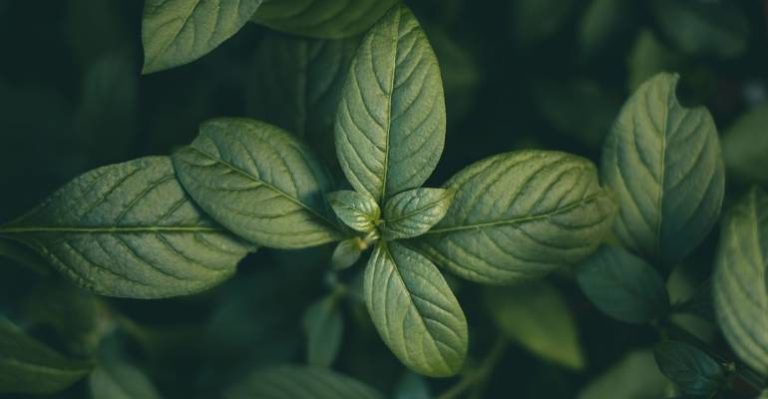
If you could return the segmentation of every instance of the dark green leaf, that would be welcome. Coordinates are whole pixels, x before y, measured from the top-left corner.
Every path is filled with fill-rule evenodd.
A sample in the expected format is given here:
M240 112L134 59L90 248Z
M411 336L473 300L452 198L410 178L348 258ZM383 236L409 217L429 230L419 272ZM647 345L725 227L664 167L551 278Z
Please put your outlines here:
M89 378L89 384L92 399L160 399L161 397L151 381L142 371L121 359L113 358L109 358L101 361L93 371Z
M176 180L170 159L166 157L147 157L90 171L66 185L26 215L0 228L0 234L22 241L37 251L61 272L81 286L103 295L139 298L155 298L189 294L208 289L233 275L239 262L251 248L232 237L202 214L193 204Z
M630 353L607 371L590 383L578 394L578 399L655 399L668 397L671 392L671 384L658 369L653 354L650 350L638 350Z
M355 191L347 190L343 190L330 193L327 196L328 202L340 220L349 227L359 232L366 233L373 231L376 227L380 220L381 215L381 211L375 199L366 193L359 193Z
M431 399L432 395L430 391L429 386L423 377L420 376L411 372L406 372L399 380L396 386L395 385L394 399Z
M583 53L586 57L591 57L605 49L612 40L631 29L633 24L636 19L636 11L632 0L592 0L583 15L579 26L578 37L580 48Z
M523 151L497 155L478 162L466 168L451 179L445 186L456 191L452 206L441 222L424 235L414 240L413 244L437 263L467 279L489 284L507 284L543 275L564 265L576 264L593 252L609 230L615 211L615 206L609 194L599 186L595 166L586 159L558 152L536 151Z
M695 347L683 342L667 341L658 345L654 350L655 358L662 373L675 383L683 394L699 397L711 397L721 386L725 381L724 371L718 363L708 355Z
M719 216L724 193L724 167L715 124L706 108L685 108L677 101L676 90L679 76L663 72L641 85L624 106L604 146L601 170L605 184L615 192L620 205L620 210L614 229L615 234L627 248L649 260L659 261L666 265L674 265L695 249L709 232Z
M49 266L42 257L24 245L20 243L8 240L0 239L0 257L4 257L12 260L24 266L28 267L38 273L45 275L49 274L50 270Z
M446 122L444 97L440 72L437 60L424 33L412 13L404 6L397 6L385 15L366 35L354 58L343 90L336 121L336 144L339 161L347 178L357 191L369 193L381 204L396 193L421 186L432 173L440 158L444 145Z
M732 124L723 137L723 154L730 178L732 176L743 182L768 185L768 135L768 104L762 104L749 110Z
M723 224L716 260L713 285L715 308L719 323L728 342L739 357L756 370L764 375L768 375L768 281L768 202L768 196L756 187L739 203L731 209Z
M335 295L331 295L311 305L304 314L303 325L307 338L307 361L310 366L330 367L337 356L342 343L343 333L343 319L339 309L338 299Z
M549 37L558 32L563 26L575 8L576 0L517 0L509 3L512 9L512 21L511 25L515 37L518 42L523 45L528 45L533 44Z
M403 363L413 370L421 374L434 377L444 377L456 374L462 366L466 356L468 342L467 322L459 304L445 280L438 270L428 259L396 242L380 242L369 260L365 273L364 289L367 306L372 319L384 342Z
M326 369L309 367L283 366L254 372L225 395L225 399L259 399L263 398L276 399L384 399L382 394L363 384L348 377Z
M633 92L644 82L659 73L670 70L674 71L681 66L683 59L680 55L674 52L661 43L652 30L646 29L641 31L638 35L627 60L628 78L628 88Z
M517 342L536 355L544 359L572 369L582 369L584 365L584 358L579 341L577 326L564 297L551 285L545 282L527 282L509 287L490 288L486 292L486 304L500 331L509 339Z
M266 0L263 5L253 17L253 21L280 31L313 37L324 38L339 38L351 36L366 31L391 7L399 0Z
M454 192L448 189L418 188L411 190L405 191L395 195L387 201L384 207L384 217L383 236L387 239L399 239L415 237L423 234L440 221L445 215L449 208L454 197Z
M146 74L167 69L192 62L213 50L240 30L250 19L263 0L145 0L144 13L142 25L142 38L145 57L143 71Z
M587 297L602 311L613 318L630 323L644 323L659 319L665 315L669 308L669 300L663 279L653 267L620 247L610 246L603 246L579 268L577 278L580 287Z
M238 235L261 245L277 248L302 248L331 242L340 238L335 223L328 218L323 196L332 185L325 169L306 147L297 141L295 137L274 126L258 121L234 118L219 118L204 123L200 129L200 135L192 144L176 152L173 157L179 179L196 203L221 224Z

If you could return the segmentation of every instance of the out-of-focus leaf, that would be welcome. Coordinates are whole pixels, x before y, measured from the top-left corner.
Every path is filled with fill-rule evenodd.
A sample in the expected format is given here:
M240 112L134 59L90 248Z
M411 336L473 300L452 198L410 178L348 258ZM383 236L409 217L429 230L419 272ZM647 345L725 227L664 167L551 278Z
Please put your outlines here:
M120 0L74 0L66 2L67 8L66 18L68 41L75 55L77 61L84 66L89 66L108 53L114 53L116 49L126 48L133 38L127 28L132 24L121 12L124 8Z
M724 370L717 362L704 352L684 342L666 341L657 346L654 350L655 358L662 373L675 383L683 394L699 397L709 397L717 391L725 381Z
M544 359L572 369L582 369L585 362L579 339L575 320L564 298L556 288L545 282L528 282L508 287L486 289L486 307L493 317L500 331L509 339L518 343L536 355Z
M107 356L101 356L97 365L91 374L88 381L92 399L160 399L161 397L151 380L144 372L117 355L109 355Z
M659 319L664 316L669 308L669 300L663 279L655 269L640 258L619 247L613 246L603 246L579 268L577 277L579 285L587 297L602 311L615 319L631 323L644 323Z
M592 0L583 15L579 26L578 39L580 50L586 58L591 58L606 48L615 39L631 29L636 19L636 11L633 0Z
M411 372L406 372L398 381L394 390L394 399L431 399L432 395L430 391L429 386L423 377L420 376Z
M768 186L768 137L768 104L761 104L749 110L732 124L722 137L723 154L730 178L732 177L744 183L754 183Z
M91 363L66 357L27 335L7 319L0 317L0 393L22 393L42 395L55 393L68 387L84 377L91 371L92 367Z
M658 39L652 30L648 29L644 29L638 35L627 60L628 83L628 88L633 92L643 83L655 75L665 71L676 71L682 64L683 60L681 56L668 48L662 43Z
M574 10L577 2L574 0L516 0L509 3L511 7L512 17L511 27L515 38L518 43L525 46L534 44L553 35L563 26Z
M311 305L305 312L303 322L304 329L307 336L307 361L310 366L330 367L337 356L342 342L344 325L342 315L339 308L339 298L332 294Z
M0 257L5 257L31 269L40 274L45 275L50 273L50 268L43 258L22 244L9 240L0 239Z
M446 108L450 110L447 114L448 121L456 121L465 117L477 100L477 94L482 78L480 67L469 47L457 41L455 37L451 36L444 29L427 27L427 35L433 47L440 65L445 93ZM440 6L445 7L445 0L441 0Z
M631 352L601 375L587 385L578 395L577 399L651 399L667 397L672 390L671 382L659 371L652 350L640 350Z
M352 266L359 260L364 250L366 249L367 245L364 240L358 237L353 238L342 241L336 246L332 255L331 262L332 267L336 270L342 270Z
M225 399L252 399L259 398L282 399L384 399L383 395L371 388L351 378L326 369L307 367L283 366L254 372L234 387L225 395Z
M737 2L728 1L672 0L653 0L652 5L656 20L664 33L675 45L688 54L714 56L729 58L737 56L745 51L749 32L749 21Z

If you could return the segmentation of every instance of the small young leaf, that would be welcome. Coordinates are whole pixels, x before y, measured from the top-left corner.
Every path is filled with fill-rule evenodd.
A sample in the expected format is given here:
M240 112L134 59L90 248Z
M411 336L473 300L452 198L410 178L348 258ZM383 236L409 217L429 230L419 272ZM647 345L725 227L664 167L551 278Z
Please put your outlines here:
M719 216L724 193L724 168L716 128L711 116L705 108L686 109L679 103L675 93L679 76L663 72L641 85L624 106L604 146L601 170L605 184L616 193L620 206L614 232L626 247L647 259L671 265L681 260L695 248L709 232Z
M371 257L365 272L364 292L367 306L373 322L385 343L404 364L416 372L433 377L444 377L456 374L464 363L468 342L467 324L462 309L445 280L438 270L428 259L396 242L379 242Z
M399 0L266 0L263 5L253 17L253 21L277 30L300 35L320 38L337 39L358 34L368 30L391 7Z
M161 399L160 395L151 381L142 371L120 359L115 358L113 359L103 359L92 372L89 378L89 385L92 399Z
M517 342L541 358L572 369L582 369L584 365L584 357L580 346L576 324L564 298L553 285L540 281L533 281L507 287L489 288L486 292L486 304L500 331L509 339Z
M631 398L666 398L670 390L670 382L659 370L654 359L653 353L649 350L639 350L630 353L606 372L587 385L587 387L578 394L577 399L608 399Z
M337 356L341 345L343 334L343 319L338 306L338 298L333 295L331 295L311 305L304 314L303 325L307 338L307 361L310 366L330 367Z
M661 318L669 310L669 299L663 279L653 267L620 247L610 246L603 246L578 269L577 279L581 289L597 308L613 318L630 323L644 323Z
M283 366L275 368L262 370L253 373L238 384L225 395L225 399L250 399L259 398L282 399L384 399L384 395L365 385L351 378L323 368L290 366Z
M724 371L718 363L708 355L700 350L684 342L667 341L658 345L654 351L656 361L662 373L675 383L683 394L698 397L711 397L725 381Z
M39 253L62 273L80 285L102 295L138 298L155 298L191 294L208 289L233 275L240 260L252 249L222 230L196 208L176 180L169 157L147 157L124 163L98 168L74 179L26 215L0 228L0 234L22 241Z
M616 209L608 192L599 187L595 166L586 159L558 152L540 151L522 151L493 156L469 166L452 178L445 186L456 191L453 203L444 219L428 232L413 241L413 245L437 263L470 280L492 284L507 284L543 275L562 266L579 262L595 250L610 228Z
M346 225L354 230L365 233L370 232L374 230L381 216L380 208L375 199L366 193L359 193L355 191L345 190L329 193L327 197L329 203L339 219Z
M142 25L142 36L145 58L143 72L145 74L167 69L194 61L211 51L240 30L248 21L261 4L263 0L146 0Z
M358 261L367 245L362 239L357 237L348 239L341 242L337 245L332 255L331 264L334 270L342 270L352 266Z
M319 245L337 240L340 236L335 223L328 218L323 196L330 187L330 178L325 169L306 147L297 141L295 137L278 128L258 121L238 118L219 118L204 123L200 129L200 135L192 144L176 152L173 157L179 180L198 205L217 221L233 232L255 243L275 248L301 248Z
M444 146L446 123L444 95L438 62L425 34L409 9L404 6L395 6L366 35L353 60L343 91L337 115L335 135L338 159L347 179L357 191L370 193L380 205L395 193L421 186L432 173L440 158Z
M728 342L740 358L757 371L768 376L768 281L768 201L768 194L754 187L743 201L730 210L723 224L717 253L713 284L714 302L718 321Z
M11 393L20 393L41 395L52 394L65 389L87 375L92 370L92 363L67 358L38 341L27 336L17 327L6 319L0 317L0 394Z
M751 109L738 119L725 133L722 139L723 153L729 177L733 176L739 181L760 184L768 186L768 136L768 104L762 104Z
M389 199L384 206L384 224L382 233L385 239L399 239L415 237L423 234L440 221L444 217L450 206L455 193L449 189L418 188L400 193Z

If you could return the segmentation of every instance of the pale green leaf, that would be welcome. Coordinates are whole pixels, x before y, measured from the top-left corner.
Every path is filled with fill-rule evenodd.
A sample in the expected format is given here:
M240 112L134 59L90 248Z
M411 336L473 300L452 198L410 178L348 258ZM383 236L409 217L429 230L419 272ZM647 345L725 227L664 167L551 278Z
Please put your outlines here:
M173 157L179 180L200 207L231 231L255 243L274 248L302 248L331 242L340 238L335 224L327 215L324 196L331 186L330 178L322 165L309 150L293 136L278 128L259 121L236 118L220 118L206 122L201 126L198 138L190 145L176 152Z
M659 26L664 33L679 49L688 54L710 56L716 56L727 58L738 56L746 50L749 31L749 20L736 2L722 1L678 0L653 0L652 5L654 15Z
M604 146L601 170L605 184L614 191L621 207L614 227L614 233L627 248L647 259L671 266L682 259L698 246L718 219L724 194L724 167L715 124L709 112L704 108L684 108L677 100L676 89L679 76L662 72L641 85L624 106Z
M26 215L0 228L0 234L26 243L65 275L81 286L104 295L121 297L154 298L191 294L208 289L233 275L239 262L251 248L228 234L199 211L176 180L169 157L147 157L124 163L98 168L74 179Z
M310 145L323 159L329 165L335 165L334 170L338 169L333 136L334 123L342 88L349 69L349 65L361 38L358 36L342 40L325 40L305 39L273 32L269 32L262 40L254 56L254 63L248 82L246 97L248 114L260 120L271 123L297 135Z
M337 216L344 224L356 231L366 233L373 231L379 222L381 215L381 211L375 199L366 193L359 193L355 191L347 190L343 190L330 193L327 196L327 200Z
M740 358L753 368L768 377L768 195L755 187L746 197L731 210L723 223L717 255L713 282L714 302L718 321L728 342Z
M87 375L92 369L91 363L66 357L27 335L7 319L0 318L0 393L52 394L65 389Z
M307 363L313 366L330 367L339 353L343 336L343 319L339 307L338 298L334 295L330 295L313 304L304 312L303 325L307 339Z
M469 166L452 178L446 185L456 192L451 208L441 222L422 236L414 240L413 245L437 263L465 278L482 283L507 284L544 275L564 265L577 264L596 249L610 228L615 211L615 206L608 192L599 187L595 165L585 159L564 153L544 151L522 151L493 156Z
M313 37L324 38L342 38L358 34L366 31L394 5L399 0L265 0L264 4L253 17L253 21L280 31Z
M352 266L357 262L368 245L365 241L358 237L353 238L342 241L336 246L332 255L331 264L334 270L342 270Z
M145 0L144 12L142 24L142 39L145 57L143 70L145 74L167 69L192 62L213 50L240 30L248 22L263 0Z
M664 281L657 271L642 259L619 247L611 246L603 246L578 269L577 279L581 289L597 308L613 318L630 323L645 323L662 318L669 309L669 300Z
M384 207L384 214L383 237L387 239L400 239L420 236L440 221L444 217L450 206L455 194L451 189L418 188L400 193L395 195L387 201Z
M683 64L683 57L665 46L656 36L652 30L648 29L644 29L638 35L627 59L628 84L628 88L633 92L643 83L657 74L665 71L678 69Z
M102 360L100 364L94 369L89 378L89 386L92 399L160 399L161 397L154 385L144 372L121 359L114 358Z
M374 250L365 272L364 290L367 306L372 319L384 342L406 366L421 374L434 377L444 377L456 374L461 368L465 360L468 342L467 322L459 304L445 280L438 270L428 259L397 242L381 242Z
M655 358L662 373L677 385L681 393L698 397L711 397L725 382L724 371L718 362L713 359L703 351L684 342L667 341L658 345L654 350Z
M432 173L440 158L444 145L446 122L444 97L440 71L436 57L416 18L405 6L397 6L387 13L366 35L353 60L338 109L336 125L336 147L340 164L348 180L357 191L370 193L381 205L393 194L421 186Z
M658 369L651 350L639 350L631 352L608 370L586 386L578 395L577 399L654 399L668 397L672 390L670 382Z
M536 281L523 283L509 287L495 287L486 290L486 304L500 332L509 339L518 343L534 354L544 359L572 369L582 369L585 363L575 319L570 310L565 299L555 287L543 281Z
M724 134L722 143L725 162L729 178L733 177L740 181L768 185L768 135L768 104L762 104L749 110L735 121Z
M226 399L364 399L383 399L384 395L365 385L351 378L323 368L290 366L282 366L274 368L257 371L251 374L233 388L225 395Z

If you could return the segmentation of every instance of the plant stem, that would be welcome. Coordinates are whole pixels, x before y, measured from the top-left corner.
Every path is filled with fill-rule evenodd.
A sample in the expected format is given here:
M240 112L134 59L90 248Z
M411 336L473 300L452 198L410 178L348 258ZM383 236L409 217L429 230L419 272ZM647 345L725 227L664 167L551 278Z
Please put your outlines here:
M474 386L485 383L505 351L507 346L507 342L505 338L499 337L494 344L479 367L465 374L460 381L437 398L438 399L454 399L458 398L464 393Z

